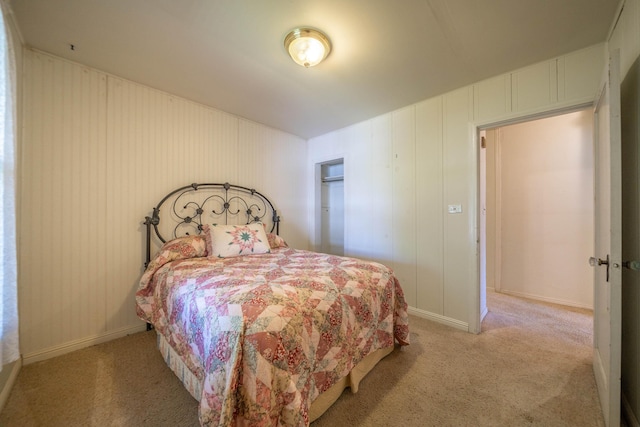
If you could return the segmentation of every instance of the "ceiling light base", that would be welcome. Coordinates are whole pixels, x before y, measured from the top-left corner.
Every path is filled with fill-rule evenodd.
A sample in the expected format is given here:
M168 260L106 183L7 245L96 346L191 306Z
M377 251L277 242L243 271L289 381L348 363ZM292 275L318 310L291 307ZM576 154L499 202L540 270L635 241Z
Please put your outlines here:
M307 68L314 66L318 64L327 57L331 50L331 44L327 36L318 30L307 27L303 27L295 29L288 33L284 40L284 44L285 48L293 60L298 64Z

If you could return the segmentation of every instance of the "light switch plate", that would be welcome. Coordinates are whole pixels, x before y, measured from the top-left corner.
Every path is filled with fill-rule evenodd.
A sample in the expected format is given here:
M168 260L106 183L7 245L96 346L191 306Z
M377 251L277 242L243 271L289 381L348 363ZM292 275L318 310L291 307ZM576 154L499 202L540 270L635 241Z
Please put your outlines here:
M448 205L448 213L451 214L462 213L462 206L460 205Z

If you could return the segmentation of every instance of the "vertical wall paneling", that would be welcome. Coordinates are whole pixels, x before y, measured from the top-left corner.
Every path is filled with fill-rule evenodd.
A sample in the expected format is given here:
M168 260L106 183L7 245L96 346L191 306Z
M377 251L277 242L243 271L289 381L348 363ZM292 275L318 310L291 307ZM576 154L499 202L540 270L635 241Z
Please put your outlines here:
M370 149L371 139L371 123L367 122L344 129L341 133L348 144L349 150L345 153L344 164L345 179L344 184L344 255L367 258L373 256L370 252L372 234L371 231L376 228L373 220L371 201L372 195L375 190L368 178L373 175L371 158L373 150Z
M442 112L442 97L436 97L416 105L416 117L415 121L416 131L416 210L417 214L416 225L417 293L416 308L444 316L443 241L443 226L445 210L443 200L443 161Z
M564 57L556 59L557 85L557 93L558 101L561 102L565 99L566 93L566 71L565 66L566 62ZM568 85L571 86L571 84Z
M258 188L268 194L268 190L274 186L274 180L278 174L264 174L269 170L278 170L278 165L275 164L276 156L272 156L270 149L272 144L267 144L260 140L261 134L259 126L253 123L240 120L238 131L239 137L238 154L235 167L240 175L238 181L245 183L246 186L253 188ZM262 182L259 182L260 177L262 177Z
M393 233L393 147L391 134L392 130L392 117L390 113L371 120L370 137L368 148L370 152L371 164L370 174L360 179L369 181L370 191L368 196L370 201L369 211L371 215L369 222L371 228L369 232L371 245L369 250L370 256L375 260L387 265L393 256L392 237ZM350 165L354 163L354 159L349 161Z
M562 101L567 98L570 99L584 99L588 102L594 98L598 88L597 83L601 77L601 70L597 70L596 67L590 67L589 64L596 63L602 58L604 49L602 45L598 45L571 53L557 60L558 68L558 100Z
M23 117L31 117L33 122L31 126L24 126L23 138L20 147L21 154L20 181L21 190L20 199L21 224L32 224L25 232L18 233L20 244L19 262L20 276L19 297L20 311L25 311L22 305L34 305L40 303L37 299L40 291L39 287L34 285L43 281L39 270L25 267L26 262L42 264L41 255L31 252L29 257L25 257L24 251L25 245L35 240L34 231L41 230L42 216L34 217L34 212L42 210L41 198L32 196L35 193L42 194L42 151L34 148L34 141L40 141L43 135L42 114L42 106L44 102L43 76L42 68L43 64L31 55L25 54L23 58L24 73L23 110ZM20 332L21 350L24 354L25 348L33 348L33 342L37 342L37 325L41 322L41 314L39 310L27 319L23 317L20 322ZM32 169L28 175L26 172L26 163L25 158L29 153L29 164ZM23 192L25 187L31 188L31 194ZM34 102L34 97L38 97L42 101L39 103Z
M410 306L416 307L416 212L415 190L416 186L415 164L415 107L412 106L392 113L393 174L392 178L393 186L392 193L393 219L392 223L393 231L393 267L398 278L403 287L407 301Z
M370 219L358 217L365 209L346 198L346 219L352 232L347 232L348 246L354 255L375 259L394 268L410 298L415 313L462 328L475 327L475 320L470 322L477 293L477 269L475 255L477 168L476 148L473 144L470 123L492 123L552 110L582 105L589 100L589 87L599 85L592 71L602 69L603 59L590 52L577 61L589 77L569 91L561 79L572 78L568 70L580 73L579 67L572 65L568 68L563 56L508 73L355 125L308 140L310 165L336 158L345 158L346 192L370 191L374 198ZM308 198L309 206L310 235L313 240L315 229L313 214L316 202L311 194ZM449 204L462 206L462 214L447 214ZM361 233L373 222L376 231L371 234ZM437 153L438 128L441 133L441 154ZM313 188L313 173L308 173L308 189ZM406 156L414 156L413 165L407 165ZM409 206L415 207L415 214L404 210ZM595 53L605 45L593 46ZM440 172L440 184L435 183ZM425 189L425 180L430 181Z
M536 64L512 73L512 106L514 111L525 111L534 110L553 103L557 100L557 95L556 60Z
M471 253L475 248L469 246L469 214L472 209L467 203L470 198L469 190L470 174L474 168L470 167L470 161L475 161L475 153L470 152L468 124L472 119L472 101L473 91L468 87L446 94L443 99L443 161L445 214L444 225L444 316L468 322L468 310L467 297L469 290L470 266L468 262ZM448 213L449 206L461 206L462 213Z
M483 121L493 117L499 117L511 113L512 92L512 79L510 74L506 74L474 84L474 108L476 120Z
M131 307L137 279L141 271L141 264L135 262L141 256L140 249L142 244L140 240L141 234L134 232L141 229L142 215L134 222L133 212L146 212L151 203L146 195L139 199L136 198L136 188L146 188L149 174L149 164L144 153L148 151L149 138L143 130L149 127L145 122L146 112L142 110L146 93L135 86L118 79L109 79L108 95L109 101L106 121L108 142L106 155L107 173L103 181L107 188L108 214L111 237L104 245L109 265L118 265L119 269L109 269L105 280L112 285L104 288L108 295L106 302L111 314L107 320L109 327L115 329L135 322L135 313L127 315L132 311L126 307L127 301Z
M282 220L281 229L281 234L291 247L306 249L309 243L307 236L306 185L304 180L290 178L306 176L307 166L303 159L307 159L307 145L299 138L274 129L267 128L259 124L241 119L239 124L238 179L243 185L257 189L267 196L274 204Z
M195 182L229 182L256 187L281 207L282 220L292 219L285 237L295 245L306 246L306 189L302 178L306 172L306 143L300 138L240 119L232 115L42 53L25 49L24 133L22 142L21 191L23 219L20 228L20 285L21 347L26 364L145 328L135 314L134 297L144 260L144 218L164 195L175 188Z
M106 332L105 289L95 284L105 272L105 256L96 249L108 236L100 229L106 221L104 193L106 189L100 184L104 173L106 77L98 72L27 50L24 57L25 77L24 133L22 145L21 190L21 210L23 217L20 231L20 290L21 342L23 354L36 353L42 349L73 341L80 337L95 336Z

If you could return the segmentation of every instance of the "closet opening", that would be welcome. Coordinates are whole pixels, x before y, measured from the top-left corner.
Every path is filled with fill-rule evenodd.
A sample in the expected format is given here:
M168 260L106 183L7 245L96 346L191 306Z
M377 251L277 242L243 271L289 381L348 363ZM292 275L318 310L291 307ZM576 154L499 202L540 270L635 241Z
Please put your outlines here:
M320 252L336 255L344 255L344 158L339 158L325 162L316 164L316 207L319 207L316 213L316 224L321 225L316 230L316 250Z
M594 192L593 113L589 108L548 117L493 127L479 128L479 179L480 323L491 308L487 306L487 292L495 292L573 307L593 309L593 272L587 262L593 249L594 233Z

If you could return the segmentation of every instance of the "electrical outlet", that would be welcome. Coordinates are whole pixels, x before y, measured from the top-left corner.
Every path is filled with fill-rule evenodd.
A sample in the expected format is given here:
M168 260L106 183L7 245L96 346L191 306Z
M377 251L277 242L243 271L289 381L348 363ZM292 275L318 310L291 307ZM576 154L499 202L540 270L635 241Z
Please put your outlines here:
M462 213L462 206L460 205L448 205L448 213L451 214Z

